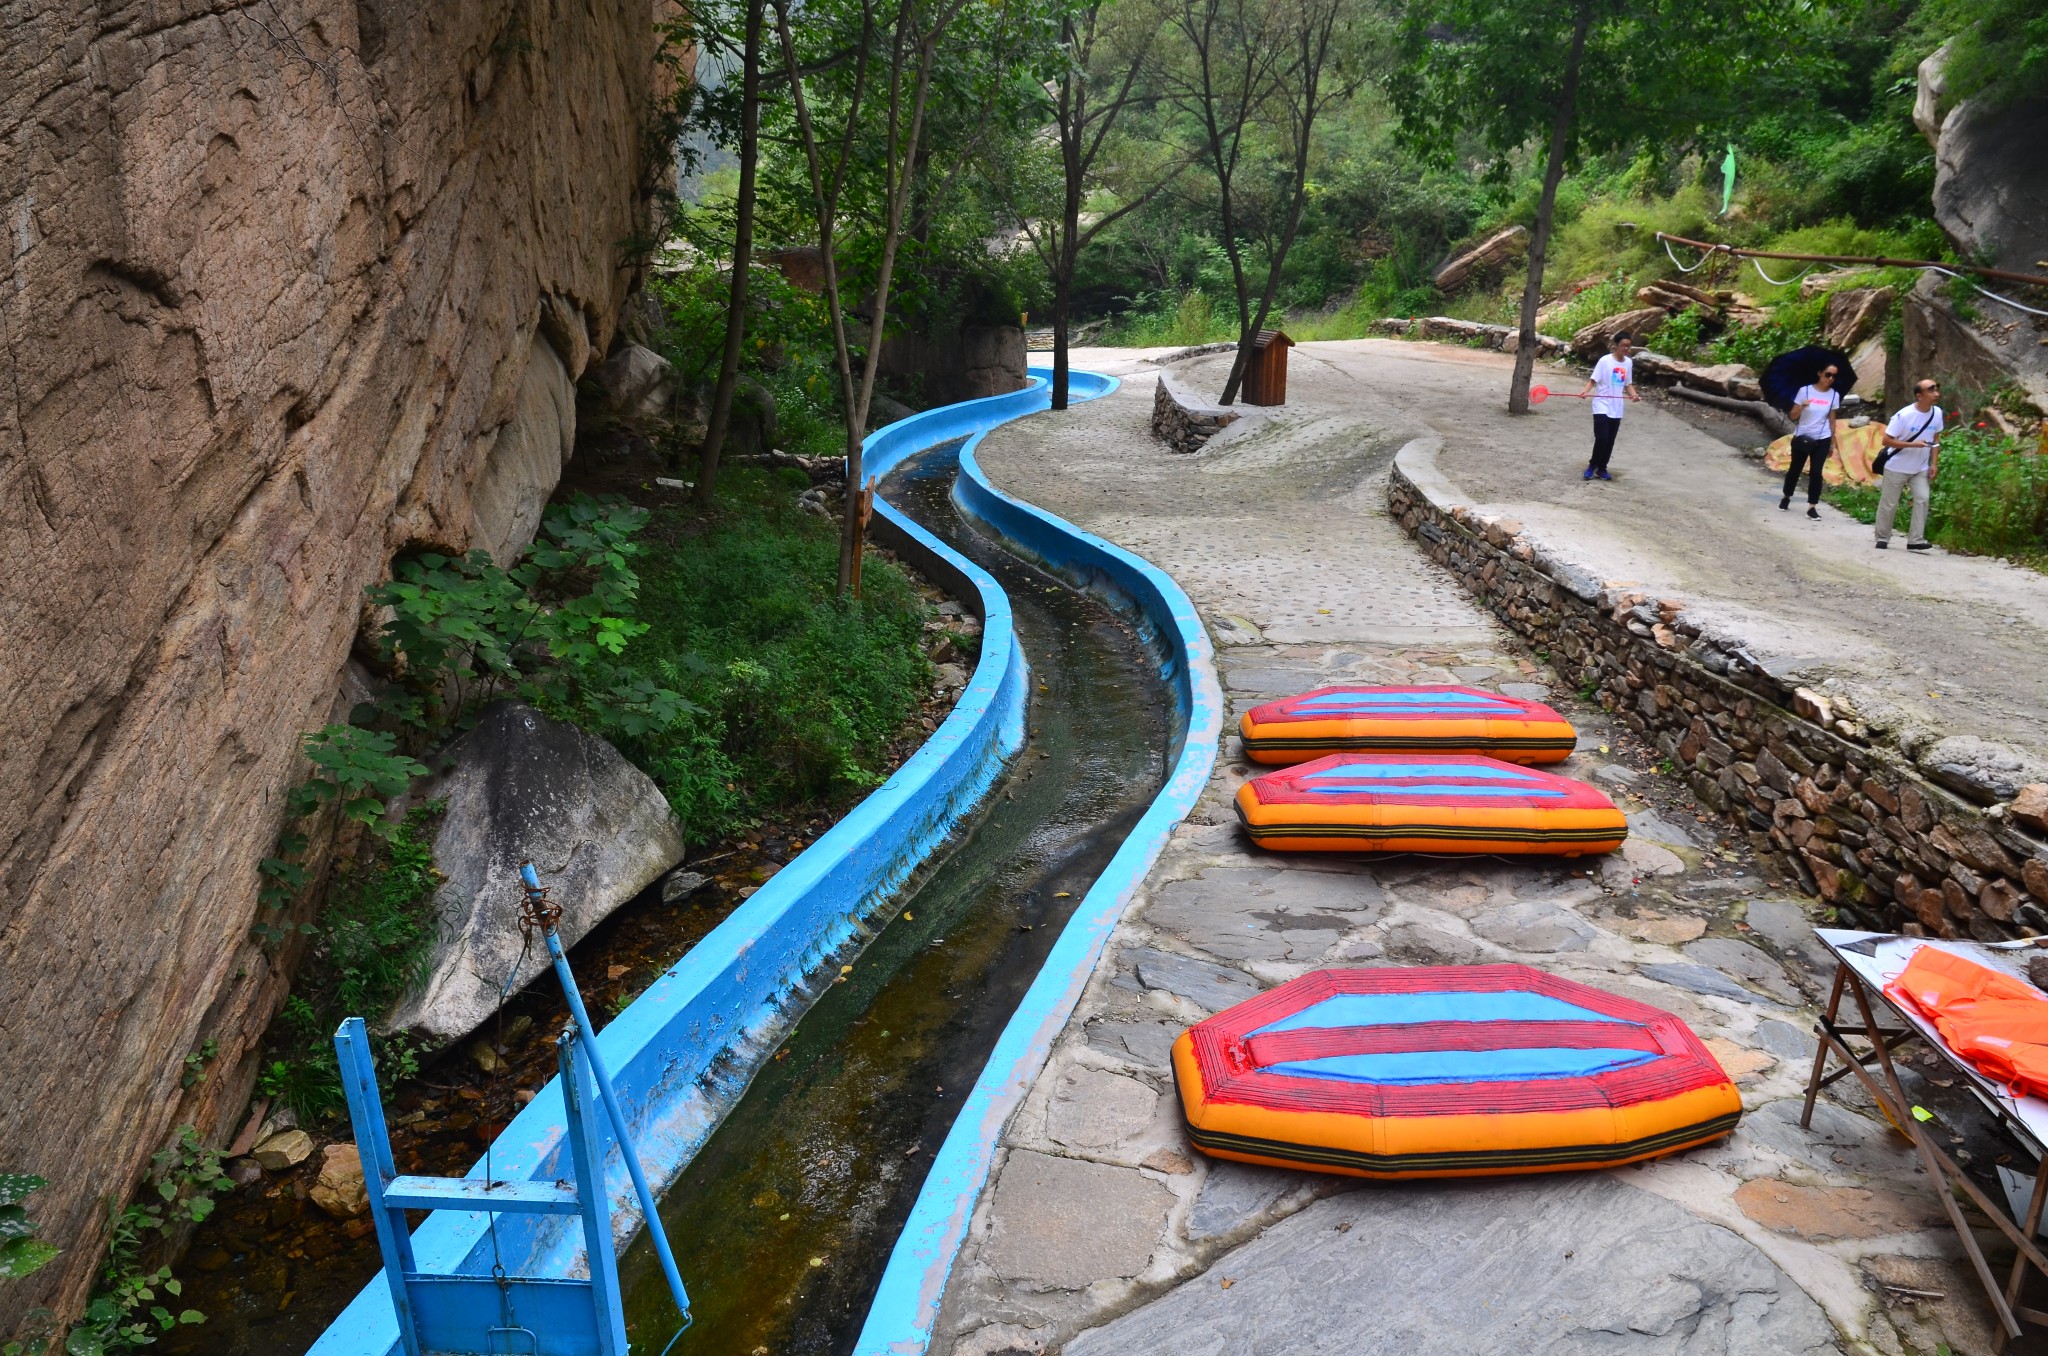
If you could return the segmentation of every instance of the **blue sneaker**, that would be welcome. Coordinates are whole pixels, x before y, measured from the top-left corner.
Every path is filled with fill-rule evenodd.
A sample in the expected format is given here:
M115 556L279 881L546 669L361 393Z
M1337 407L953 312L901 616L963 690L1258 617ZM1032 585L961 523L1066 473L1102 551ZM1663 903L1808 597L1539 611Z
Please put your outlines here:
M1604 481L1611 481L1612 478L1608 471L1603 469L1597 472L1597 479Z
M1590 466L1583 471L1582 480L1590 481L1595 477L1595 470Z

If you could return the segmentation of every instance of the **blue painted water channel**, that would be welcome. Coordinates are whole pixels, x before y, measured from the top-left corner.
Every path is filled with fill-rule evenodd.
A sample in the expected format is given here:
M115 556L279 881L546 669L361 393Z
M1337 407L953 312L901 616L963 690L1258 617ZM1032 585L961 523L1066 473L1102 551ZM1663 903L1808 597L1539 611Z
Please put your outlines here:
M881 1271L935 1152L1000 1032L1077 904L1159 790L1167 771L1174 711L1158 665L1128 626L1103 606L990 544L961 519L950 498L958 443L916 456L883 485L887 500L996 577L1007 593L1032 677L1025 749L998 783L985 809L912 884L897 915L805 1016L669 1192L661 1212L688 1275L696 1319L676 1351L820 1355L849 1351ZM629 1324L636 1343L665 1341L676 1317L644 1239L623 1260Z

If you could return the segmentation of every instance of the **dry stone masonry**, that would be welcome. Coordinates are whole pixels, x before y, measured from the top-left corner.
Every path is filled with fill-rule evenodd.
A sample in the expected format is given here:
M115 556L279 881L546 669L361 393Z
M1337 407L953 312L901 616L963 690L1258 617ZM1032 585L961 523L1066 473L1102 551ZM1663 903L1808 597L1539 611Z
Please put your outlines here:
M1398 458L1388 486L1388 507L1423 549L1562 672L1665 751L1701 800L1742 828L1759 854L1836 909L1843 924L1994 941L2048 931L2048 841L2034 836L2048 821L2047 770L2028 754L1983 739L1909 731L1901 748L1881 703L1829 683L1823 691L1786 685L1748 655L1739 639L1700 625L1681 602L1606 584L1523 534L1520 524L1454 504L1429 466L1429 440L1418 440Z
M1157 381L1151 426L1154 436L1164 441L1176 452L1191 453L1198 451L1215 435L1241 418L1241 411L1203 401L1170 373L1162 372Z

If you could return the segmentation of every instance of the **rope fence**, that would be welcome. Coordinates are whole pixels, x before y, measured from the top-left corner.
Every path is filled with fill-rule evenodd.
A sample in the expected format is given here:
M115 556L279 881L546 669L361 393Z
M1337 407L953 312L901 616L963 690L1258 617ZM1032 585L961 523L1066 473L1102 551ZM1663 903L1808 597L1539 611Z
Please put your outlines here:
M1938 273L1964 282L1985 298L2028 315L2048 318L2048 312L2022 303L1985 288L1962 271L2048 289L2048 278L1968 265L1952 266L1933 261L1892 259L1883 257L1830 256L1751 250L1727 245L1696 241L1659 231L1655 234L1674 266L1686 275L1705 267L1718 254L1747 259L1764 281L1774 286L1786 286L1805 277L1821 264L1838 264L1909 268ZM1786 280L1773 279L1759 261L1765 259L1807 261L1809 266ZM1675 244L1703 251L1700 258L1690 267L1680 260L1671 246Z

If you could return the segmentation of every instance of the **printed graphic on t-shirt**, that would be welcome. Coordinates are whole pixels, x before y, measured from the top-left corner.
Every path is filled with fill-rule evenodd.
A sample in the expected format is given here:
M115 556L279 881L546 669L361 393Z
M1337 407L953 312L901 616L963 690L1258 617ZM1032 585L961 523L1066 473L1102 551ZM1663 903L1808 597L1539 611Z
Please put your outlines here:
M1831 389L1825 392L1811 386L1801 387L1795 399L1796 432L1799 436L1814 439L1825 439L1831 437L1831 417L1839 402L1839 393Z
M1606 355L1596 363L1593 375L1594 392L1591 404L1593 414L1617 418L1621 417L1626 389L1632 382L1632 359L1618 361L1611 355Z

